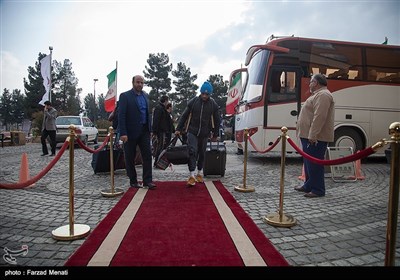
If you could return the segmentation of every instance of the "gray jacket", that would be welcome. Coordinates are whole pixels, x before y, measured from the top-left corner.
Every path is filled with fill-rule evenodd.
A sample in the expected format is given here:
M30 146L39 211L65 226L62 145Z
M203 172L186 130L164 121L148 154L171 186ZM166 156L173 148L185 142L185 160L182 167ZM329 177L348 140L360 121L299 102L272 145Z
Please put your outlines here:
M57 117L57 111L55 108L51 107L48 111L44 111L44 114L42 126L42 132L45 128L48 131L54 131L56 130L56 126L55 121Z

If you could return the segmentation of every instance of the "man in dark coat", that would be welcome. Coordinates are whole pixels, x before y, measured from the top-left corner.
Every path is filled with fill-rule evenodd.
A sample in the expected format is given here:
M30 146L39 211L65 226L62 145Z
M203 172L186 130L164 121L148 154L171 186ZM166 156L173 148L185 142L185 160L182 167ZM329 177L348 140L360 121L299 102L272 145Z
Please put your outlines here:
M149 98L147 93L143 91L144 79L141 75L135 75L132 80L133 88L130 90L121 94L119 100L118 126L120 135L120 139L124 144L124 148L125 162L127 174L130 180L130 187L141 188L138 182L134 161L136 156L136 146L139 146L143 162L143 187L147 187L149 189L153 189L157 186L152 181L152 161L150 140L151 124L151 120L149 110Z

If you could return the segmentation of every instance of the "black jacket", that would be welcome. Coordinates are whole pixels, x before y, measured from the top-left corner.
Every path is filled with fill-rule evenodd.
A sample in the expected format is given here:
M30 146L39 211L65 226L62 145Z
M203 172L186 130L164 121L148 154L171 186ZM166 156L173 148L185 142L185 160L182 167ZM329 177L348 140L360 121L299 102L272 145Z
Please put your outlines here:
M210 97L207 101L203 101L200 96L192 98L189 102L187 106L180 119L176 130L181 131L181 132L186 128L185 124L189 117L190 113L192 113L191 116L188 131L189 132L199 137L206 137L210 136L211 131L216 138L218 136L219 130L220 119L218 111L218 105L213 98ZM212 124L212 117L214 126L213 128Z
M171 117L169 112L168 112L163 104L159 102L156 106L153 113L152 132L156 134L159 133L166 132L170 133L173 132L172 129L173 126Z

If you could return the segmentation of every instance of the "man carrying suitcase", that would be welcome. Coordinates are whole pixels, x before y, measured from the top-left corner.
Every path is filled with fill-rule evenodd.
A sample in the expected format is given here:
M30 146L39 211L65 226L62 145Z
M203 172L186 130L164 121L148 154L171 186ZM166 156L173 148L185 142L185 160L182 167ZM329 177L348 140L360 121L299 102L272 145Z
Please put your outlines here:
M181 117L175 132L176 136L182 133L184 127L187 127L187 141L189 152L189 158L188 167L190 174L187 184L190 186L194 186L198 182L203 182L202 173L207 142L212 132L211 141L215 142L218 137L220 120L218 110L218 106L214 99L209 96L213 93L213 88L210 82L207 81L203 83L200 89L200 96L197 96L190 100ZM196 173L196 165L197 167L197 176Z

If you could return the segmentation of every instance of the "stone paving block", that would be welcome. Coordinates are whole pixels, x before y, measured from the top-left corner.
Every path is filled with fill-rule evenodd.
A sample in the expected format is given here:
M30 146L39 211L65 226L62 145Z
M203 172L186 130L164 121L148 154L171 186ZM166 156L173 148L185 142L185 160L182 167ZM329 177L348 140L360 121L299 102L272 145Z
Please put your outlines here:
M345 260L334 260L336 261L332 261L332 265L337 266L352 266L352 263L349 262Z
M365 260L364 262L362 259L354 257L350 257L352 258L348 258L347 261L348 261L353 265L357 266L361 266L365 264Z
M318 254L326 252L326 250L322 248L323 247L319 245L315 245L313 246L309 246L309 250L314 254Z
M360 247L351 247L353 248L349 248L349 251L354 255L363 255L367 253L368 252L364 249Z
M310 260L307 256L302 255L298 255L298 256L290 258L296 265L301 265L299 266L306 264L307 264L311 261Z

